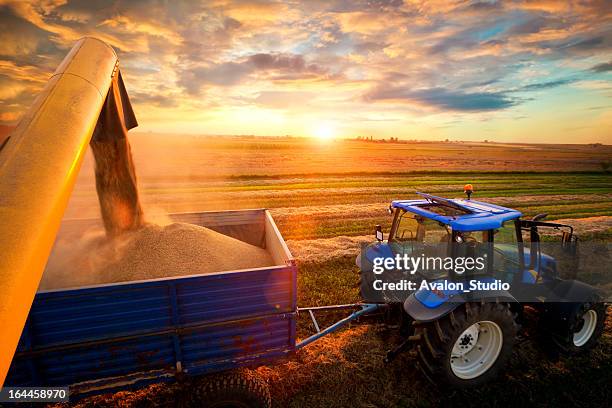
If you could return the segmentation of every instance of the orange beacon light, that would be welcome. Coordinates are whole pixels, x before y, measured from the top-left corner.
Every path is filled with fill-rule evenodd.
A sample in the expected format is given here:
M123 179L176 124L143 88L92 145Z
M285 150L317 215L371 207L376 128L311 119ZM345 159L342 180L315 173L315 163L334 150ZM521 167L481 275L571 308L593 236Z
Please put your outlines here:
M474 190L472 184L466 184L464 187L464 192L467 196L467 199L470 200L471 194L472 194Z

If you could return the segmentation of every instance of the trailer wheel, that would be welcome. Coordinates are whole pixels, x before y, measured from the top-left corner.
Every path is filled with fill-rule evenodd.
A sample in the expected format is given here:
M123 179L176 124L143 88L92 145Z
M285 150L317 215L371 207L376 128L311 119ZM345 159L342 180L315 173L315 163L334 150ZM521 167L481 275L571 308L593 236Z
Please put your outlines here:
M420 369L432 383L438 385L442 383L453 387L464 388L481 385L498 375L510 357L518 328L508 304L498 303L467 303L460 306L449 314L433 322L417 325L417 336L418 340L417 351Z
M560 329L550 331L546 343L551 345L559 352L566 355L574 355L586 352L596 345L604 330L607 308L604 303L594 302L588 302L575 305L567 318L567 324Z
M234 372L218 374L204 377L194 385L193 392L190 400L193 407L222 408L271 408L271 398L268 386L265 380L251 370L240 370Z

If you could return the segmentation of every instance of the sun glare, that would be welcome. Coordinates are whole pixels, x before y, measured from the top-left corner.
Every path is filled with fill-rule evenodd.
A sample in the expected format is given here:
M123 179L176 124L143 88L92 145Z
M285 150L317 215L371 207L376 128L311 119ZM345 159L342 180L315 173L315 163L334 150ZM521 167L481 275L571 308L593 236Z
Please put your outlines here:
M329 123L320 123L314 130L313 132L314 136L320 140L325 141L327 141L333 139L334 135L334 130L333 126Z

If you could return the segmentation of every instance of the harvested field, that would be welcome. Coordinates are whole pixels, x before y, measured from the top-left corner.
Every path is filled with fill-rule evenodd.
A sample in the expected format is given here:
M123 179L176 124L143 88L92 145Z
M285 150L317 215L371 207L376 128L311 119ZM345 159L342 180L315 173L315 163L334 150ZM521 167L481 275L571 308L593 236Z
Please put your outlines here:
M49 261L40 286L44 290L69 287L197 274L261 267L273 265L273 260L266 250L219 233L207 228L185 223L173 223L163 226L148 224L137 230L125 233L110 240L101 232L88 233L80 242L59 239Z
M599 216L597 217L592 217L580 219L561 219L554 221L559 223L572 225L574 227L577 234L589 236L594 235L596 236L602 234L610 233L612 230L612 217L608 216Z
M612 215L611 199L612 173L603 171L601 166L612 154L611 146L502 144L421 142L397 144L338 141L322 145L314 140L290 138L225 138L144 134L129 134L138 176L140 199L148 214L148 208L154 207L166 212L182 212L227 209L268 208L283 211L302 207L376 205L384 212L384 204L393 199L412 198L416 190L447 196L461 195L463 184L472 183L475 187L475 198L490 198L522 201L521 207L554 204L550 217L571 218ZM66 216L70 218L98 217L92 155L85 158ZM360 235L356 232L344 231L336 235Z
M463 184L472 183L475 188L474 198L520 209L527 217L544 212L549 214L548 219L573 219L612 215L612 173L600 171L597 160L603 161L610 147L604 146L594 150L587 146L493 146L499 155L511 156L516 163L510 168L499 167L494 163L482 170L477 166L436 166L430 161L427 168L398 165L387 159L389 155L415 154L446 155L447 143L421 143L396 145L368 144L368 160L361 163L376 163L365 170L356 161L360 156L347 160L352 166L340 172L321 165L321 161L342 160L337 156L363 150L350 142L338 142L325 146L312 147L312 141L233 138L225 140L192 137L189 144L178 146L178 152L170 156L161 152L162 141L159 136L153 136L154 150L143 135L137 135L133 140L134 159L138 170L140 199L147 214L153 209L162 213L231 209L269 208L287 240L317 239L371 234L375 223L388 229L390 218L385 211L390 200L415 198L417 191L452 197L461 196ZM67 218L98 217L97 197L90 171L91 159L85 163L66 214ZM517 149L532 152L534 148L544 157L556 157L558 167L549 166L533 171L534 163L517 153ZM257 165L244 160L254 150L266 162L277 159L287 165L282 169ZM212 173L205 158L212 152L222 154L224 158ZM143 155L143 149L156 158L154 167ZM550 156L542 150L550 148L557 152ZM598 153L584 162L586 153ZM305 164L299 168L293 162L298 159ZM586 172L584 163L592 163ZM188 147L194 150L188 153L183 150ZM236 163L228 163L231 156ZM561 168L564 172L552 171ZM174 162L180 156L181 162Z
M358 271L354 261L362 242L372 242L375 224L381 224L386 235L392 219L385 210L391 200L416 198L416 190L449 197L461 197L463 185L471 182L475 188L474 199L516 208L528 217L548 212L548 219L573 225L581 238L612 240L612 173L602 171L599 164L612 156L612 147L474 144L464 143L362 144L351 142L336 142L322 147L310 141L285 139L213 138L162 139L160 135L133 137L134 158L138 172L141 200L146 214L231 209L268 208L299 264L298 297L299 306L316 306L359 302ZM589 356L549 361L526 331L526 341L516 348L508 371L498 381L468 394L434 388L417 372L415 355L408 353L387 367L381 359L394 340L394 332L377 323L363 321L303 349L293 359L257 369L269 381L275 407L379 407L458 406L604 406L611 398L609 387L612 370L612 318L609 314L602 342ZM182 386L157 384L136 392L127 391L86 399L76 407L129 407L172 406L190 391ZM98 217L97 198L86 160L66 218ZM302 339L312 333L312 325L306 315L300 317L297 335ZM337 320L342 314L319 317L321 326ZM509 398L508 389L517 390Z
M374 240L372 235L365 235L363 236L342 236L330 238L307 240L288 240L286 242L293 256L303 262L322 262L341 257L350 256L355 257L359 252L361 245L370 243Z
M491 169L502 171L554 171L561 169L568 171L597 171L601 169L600 162L609 160L612 150L611 146L571 145L505 144L469 142L446 143L442 142L414 142L398 144L376 143L365 143L346 140L339 140L321 144L317 139L291 138L210 137L182 135L129 132L139 179L143 181L154 180L176 181L188 174L193 179L215 176L219 180L251 175L285 175L309 173L349 173L358 170L367 172L422 170L429 171L433 169L450 171L469 170L487 171ZM160 161L151 161L150 157L164 158ZM187 174L185 166L189 166Z

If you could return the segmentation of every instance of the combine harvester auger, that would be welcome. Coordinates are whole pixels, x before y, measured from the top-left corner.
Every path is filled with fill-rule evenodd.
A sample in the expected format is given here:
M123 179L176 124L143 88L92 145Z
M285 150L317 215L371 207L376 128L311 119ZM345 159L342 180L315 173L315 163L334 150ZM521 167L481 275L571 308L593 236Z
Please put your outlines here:
M0 147L0 285L2 292L0 303L0 384L4 382L45 266L82 162L83 157L92 137L111 86L118 76L118 59L113 49L102 41L92 38L83 38L77 42L50 78L45 87L15 129Z

